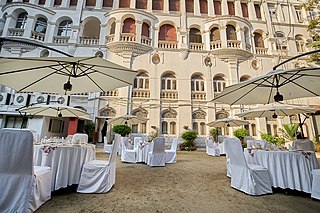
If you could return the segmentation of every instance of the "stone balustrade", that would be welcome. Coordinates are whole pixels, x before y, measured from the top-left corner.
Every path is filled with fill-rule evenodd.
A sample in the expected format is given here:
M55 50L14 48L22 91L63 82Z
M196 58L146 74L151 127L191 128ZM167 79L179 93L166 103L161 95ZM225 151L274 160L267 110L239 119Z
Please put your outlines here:
M85 45L91 45L89 46L94 45L98 45L99 43L99 38L89 37L80 37L80 44Z
M53 39L53 43L62 44L68 44L68 42L70 38L69 36L54 36Z
M44 41L45 35L44 33L43 33L32 31L31 38L39 41Z
M16 28L10 28L8 29L9 33L9 36L16 36L20 37L23 36L24 32L24 29Z
M120 40L120 41L131 42L135 42L136 40L136 35L131 33L121 33Z
M178 92L176 91L163 91L160 93L160 97L164 99L178 99Z
M159 40L158 43L158 48L165 49L177 49L178 45L178 42L176 41L167 41Z
M210 50L219 49L221 49L222 45L221 47L221 40L217 40L215 41L211 41L210 44Z
M204 44L202 43L190 43L190 50L197 51L202 51L204 47Z

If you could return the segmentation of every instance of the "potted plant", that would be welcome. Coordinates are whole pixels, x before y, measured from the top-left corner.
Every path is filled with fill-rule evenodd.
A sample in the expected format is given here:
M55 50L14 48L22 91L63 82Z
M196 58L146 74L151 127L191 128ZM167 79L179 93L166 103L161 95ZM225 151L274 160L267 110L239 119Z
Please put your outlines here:
M285 144L285 139L280 137L276 137L269 134L262 133L261 135L261 139L264 140L265 140L269 143L267 144L272 144L277 146L281 146Z
M124 137L128 136L131 132L131 127L127 125L115 125L114 127L113 125L112 131L115 133L119 134L123 137Z
M88 133L88 140L89 142L93 142L93 137L95 129L95 123L93 121L89 120L90 121L87 121L84 127L84 131L85 131L87 135Z
M183 150L192 151L196 150L195 142L194 141L197 137L197 132L193 130L189 130L187 131L186 131L180 136L186 141L181 144L180 145L180 150Z
M283 134L283 135L287 140L292 141L294 140L297 132L297 130L299 126L298 124L283 124L283 128L280 129L280 130Z

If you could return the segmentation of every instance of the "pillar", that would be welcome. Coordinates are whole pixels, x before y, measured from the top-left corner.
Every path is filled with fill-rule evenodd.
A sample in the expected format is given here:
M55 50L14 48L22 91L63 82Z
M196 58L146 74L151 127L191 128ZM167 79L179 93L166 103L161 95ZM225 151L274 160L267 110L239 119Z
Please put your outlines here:
M235 8L235 15L241 17L243 17L241 4L240 0L235 0L234 4Z
M249 20L257 20L255 11L254 2L251 0L249 0L248 3L248 12Z
M222 12L221 10L222 14L223 15L228 15L229 14L228 9L227 0L221 0L221 8Z
M194 15L200 16L201 15L200 10L200 5L199 0L194 0Z

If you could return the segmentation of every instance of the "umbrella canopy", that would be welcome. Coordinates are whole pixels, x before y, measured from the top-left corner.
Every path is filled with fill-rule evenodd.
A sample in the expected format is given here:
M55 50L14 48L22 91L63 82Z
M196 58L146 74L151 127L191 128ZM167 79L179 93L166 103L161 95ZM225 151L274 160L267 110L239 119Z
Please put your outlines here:
M108 121L109 124L118 125L126 124L129 125L133 125L142 123L146 123L148 119L147 118L139 117L131 115L123 115L125 116L116 117L109 120Z
M284 100L307 97L314 97L320 95L320 67L314 67L312 68L304 68L288 70L273 71L265 75L260 76L238 84L235 84L225 88L217 97L212 100L215 102L219 102L226 103L231 105L236 104L263 104L277 102Z
M0 84L10 87L20 92L43 92L63 94L70 90L72 93L95 92L103 92L132 84L137 72L101 58L97 57L60 57L38 58L6 58L0 57Z
M207 124L208 126L213 127L232 127L245 125L250 123L247 121L237 119L229 118L223 118L225 119L221 119L214 121L213 121Z
M307 113L314 113L319 110L318 109L310 108L302 106L289 105L281 104L268 104L270 105L266 105L240 113L236 114L236 116L241 117L259 117L257 118L266 117L270 117L277 118L277 116L288 116L296 114Z
M67 106L53 105L34 105L36 106L27 107L19 110L20 112L27 113L27 115L35 116L37 115L41 116L60 117L76 117L89 120L89 114L83 110L72 107Z

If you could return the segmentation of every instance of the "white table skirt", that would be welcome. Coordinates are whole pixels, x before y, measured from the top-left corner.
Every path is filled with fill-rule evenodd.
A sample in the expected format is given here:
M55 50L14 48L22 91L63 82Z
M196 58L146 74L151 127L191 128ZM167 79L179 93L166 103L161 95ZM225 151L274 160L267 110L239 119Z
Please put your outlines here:
M53 191L63 187L66 187L70 185L79 183L83 164L87 162L95 159L95 150L94 145L90 145L74 146L71 145L67 146L59 146L54 150L47 154L46 155L42 149L43 145L34 145L34 165L39 166L47 166L51 167L52 173L52 185L51 190ZM55 146L53 143L51 146Z
M248 163L253 163L264 167L268 169L270 174L272 186L275 187L279 187L284 189L289 188L295 190L303 191L307 193L311 193L311 173L313 169L320 168L314 152L307 159L301 152L273 151L255 150L253 155L250 155L245 148L245 156Z
M152 143L148 143L143 146L138 145L140 146L138 146L137 157L137 162L142 162L147 163L148 156L148 152L151 151Z
M218 146L216 147L218 147L220 151L220 155L225 155L226 154L224 146L224 143L218 143Z

